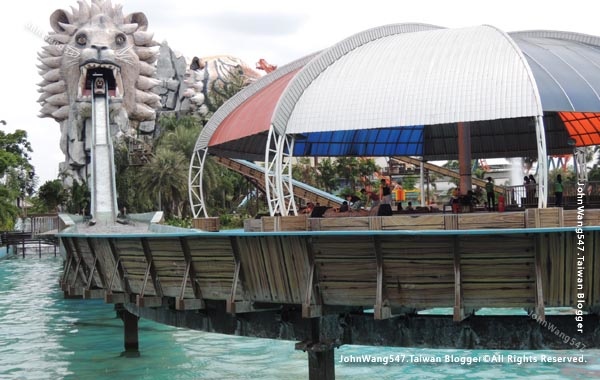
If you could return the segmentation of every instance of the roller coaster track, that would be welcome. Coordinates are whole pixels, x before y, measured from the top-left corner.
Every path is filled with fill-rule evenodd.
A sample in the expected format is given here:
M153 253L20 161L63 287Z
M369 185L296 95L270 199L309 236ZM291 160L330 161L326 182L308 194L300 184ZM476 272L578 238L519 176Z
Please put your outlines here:
M224 157L213 157L220 164L239 173L250 180L257 188L264 192L265 190L265 168L248 161L232 159ZM305 199L314 203L318 203L323 206L334 207L339 207L344 200L328 193L295 180L292 180L293 186L294 196Z
M460 179L460 174L453 170L429 163L420 161L420 160L412 157L406 156L393 156L392 159L414 165L418 167L423 163L423 167L428 170L456 179ZM472 176L472 184L485 188L486 181ZM494 185L495 192L501 193L505 193L506 189L501 186Z

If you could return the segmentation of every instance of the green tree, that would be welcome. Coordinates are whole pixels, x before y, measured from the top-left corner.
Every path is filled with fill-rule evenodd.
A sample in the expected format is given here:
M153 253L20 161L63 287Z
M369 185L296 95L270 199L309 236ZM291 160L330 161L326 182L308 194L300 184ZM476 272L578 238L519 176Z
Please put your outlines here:
M306 157L301 157L297 159L297 161L292 168L292 176L294 179L306 184L313 186L317 186L319 180L317 177L315 169L312 164L310 158Z
M12 229L15 219L19 214L19 209L16 202L24 200L25 196L32 194L35 182L35 177L33 173L33 168L29 162L30 158L29 153L32 152L31 146L27 139L27 133L22 130L17 130L13 133L6 133L0 130L0 178L2 181L0 183L0 230Z
M37 201L34 201L35 212L55 212L60 204L61 206L68 198L68 192L64 188L61 180L57 179L55 180L45 182L39 189L37 195Z
M67 207L67 212L74 214L90 215L91 195L89 188L86 182L81 183L74 181L72 186L68 189L66 205Z
M209 115L213 113L226 101L250 83L249 79L245 76L241 67L232 67L226 75L226 80L220 79L220 78L212 82L212 86L205 102L209 110Z
M370 158L359 158L358 174L362 181L364 181L363 186L365 185L369 177L373 175L373 173L380 171L381 169L376 163L374 159ZM355 190L357 188L352 188Z
M403 179L402 185L404 190L413 190L417 187L415 187L417 181L417 177L413 175L407 175L409 176L404 176Z
M181 217L180 208L187 198L187 174L188 162L182 152L177 152L164 148L159 147L156 151L148 164L142 167L139 173L139 182L142 193L156 200L156 205L159 210L165 211L168 217L176 214Z
M19 214L19 210L16 206L14 195L8 190L6 186L0 185L0 230L12 230L14 225L14 221Z
M333 162L330 158L322 159L318 164L317 169L319 173L319 177L317 179L317 187L319 187L330 193L334 191L336 187L337 180L338 174L335 166Z
M358 182L361 182L364 186L367 182L363 178L368 178L375 172L381 170L375 163L373 159L350 157L341 157L336 159L334 166L337 173L340 179L345 179L349 184L349 188L356 190Z
M17 130L13 133L6 133L0 130L0 178L4 176L7 170L16 168L33 169L29 162L30 158L29 153L33 152L30 144L27 140L27 135L26 131L21 130Z

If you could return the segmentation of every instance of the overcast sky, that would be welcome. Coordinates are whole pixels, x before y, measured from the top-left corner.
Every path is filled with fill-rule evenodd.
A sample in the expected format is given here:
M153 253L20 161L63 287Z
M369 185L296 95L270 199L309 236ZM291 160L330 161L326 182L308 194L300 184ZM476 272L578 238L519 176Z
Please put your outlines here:
M149 31L154 32L156 42L167 41L171 47L187 57L226 54L239 57L252 66L261 57L271 63L281 65L331 45L351 35L370 28L393 23L419 22L446 27L466 27L484 24L493 25L507 32L522 30L545 29L570 31L600 36L600 0L584 0L569 2L562 0L506 0L500 1L470 0L388 0L347 1L306 0L302 1L264 0L243 1L235 0L208 1L198 0L114 0L123 5L124 13L144 11L149 21ZM32 162L40 179L40 184L58 177L58 165L64 158L59 148L59 124L52 120L38 118L39 108L37 86L41 79L37 71L37 54L43 45L41 33L50 31L49 16L55 9L67 9L78 4L75 0L42 1L38 0L14 0L5 4L0 20L2 43L0 107L0 119L7 121L7 126L0 126L5 131L26 129L34 150Z

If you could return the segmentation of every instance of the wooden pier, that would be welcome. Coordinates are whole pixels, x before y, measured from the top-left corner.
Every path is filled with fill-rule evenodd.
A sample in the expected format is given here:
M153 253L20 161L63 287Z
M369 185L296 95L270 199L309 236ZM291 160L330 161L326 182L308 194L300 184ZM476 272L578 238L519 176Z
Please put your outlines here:
M316 371L310 379L332 379L334 348L342 344L499 349L574 348L544 327L550 323L584 347L597 347L600 303L600 210L587 210L581 217L569 215L570 211L547 209L504 214L426 215L397 215L385 217L335 218L277 217L247 222L248 231L212 232L163 228L160 232L108 234L64 230L59 235L68 257L61 283L66 297L102 298L109 303L119 304L122 318L129 313L173 325L228 334L296 340L298 349L309 352L309 367ZM518 308L524 310L520 316L494 316L477 314L483 308ZM548 307L570 307L572 314L546 316ZM450 316L426 315L418 312L433 308L448 308ZM470 219L480 216L479 222Z

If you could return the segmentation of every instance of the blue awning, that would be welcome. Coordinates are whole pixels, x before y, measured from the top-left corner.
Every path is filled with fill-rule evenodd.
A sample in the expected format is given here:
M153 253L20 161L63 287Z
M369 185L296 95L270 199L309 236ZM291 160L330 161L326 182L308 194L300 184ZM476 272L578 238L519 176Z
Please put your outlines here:
M377 129L330 131L317 132L296 136L293 156L379 156L406 155L423 156L423 126L408 126Z

